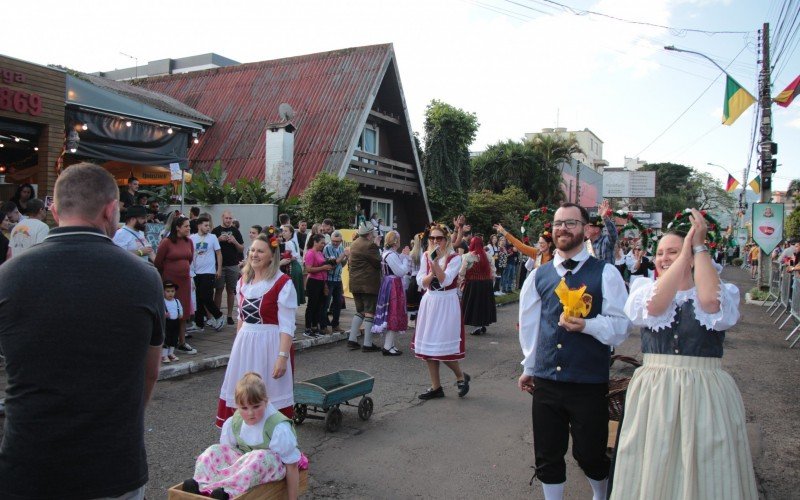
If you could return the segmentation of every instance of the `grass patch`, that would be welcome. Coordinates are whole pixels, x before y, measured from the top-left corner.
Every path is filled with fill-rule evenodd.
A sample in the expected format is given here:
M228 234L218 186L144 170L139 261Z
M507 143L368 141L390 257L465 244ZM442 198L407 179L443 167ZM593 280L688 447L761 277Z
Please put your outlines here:
M769 291L762 290L757 287L754 287L749 290L751 300L759 301L763 301L768 299L769 295Z
M515 291L501 296L495 296L495 301L496 305L500 305L513 302L517 302L519 299L519 291Z

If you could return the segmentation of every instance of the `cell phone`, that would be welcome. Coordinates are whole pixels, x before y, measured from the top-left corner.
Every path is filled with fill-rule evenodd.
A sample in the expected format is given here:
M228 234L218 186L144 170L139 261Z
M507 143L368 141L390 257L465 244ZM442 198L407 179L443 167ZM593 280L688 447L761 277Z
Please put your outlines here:
M430 255L430 259L433 261L437 260L438 256L438 249L434 249L431 253Z

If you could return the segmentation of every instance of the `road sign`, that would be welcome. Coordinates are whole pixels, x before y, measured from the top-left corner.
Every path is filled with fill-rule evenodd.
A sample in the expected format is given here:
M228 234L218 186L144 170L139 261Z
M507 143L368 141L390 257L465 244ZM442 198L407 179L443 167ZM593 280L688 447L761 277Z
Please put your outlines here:
M608 171L603 173L603 197L608 198L650 198L655 197L655 172L643 171Z

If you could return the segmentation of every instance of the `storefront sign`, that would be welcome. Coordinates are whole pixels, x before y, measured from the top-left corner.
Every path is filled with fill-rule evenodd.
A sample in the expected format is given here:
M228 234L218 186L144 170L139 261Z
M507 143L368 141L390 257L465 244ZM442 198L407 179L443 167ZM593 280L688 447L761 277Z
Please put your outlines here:
M765 254L769 254L776 248L783 238L784 214L784 208L783 204L775 203L756 203L752 205L752 236L754 240Z
M42 101L41 96L35 93L31 93L4 86L14 84L25 84L27 79L25 74L0 67L0 79L4 85L0 86L0 110L7 111L11 111L22 114L28 114L34 116L39 116L42 112Z

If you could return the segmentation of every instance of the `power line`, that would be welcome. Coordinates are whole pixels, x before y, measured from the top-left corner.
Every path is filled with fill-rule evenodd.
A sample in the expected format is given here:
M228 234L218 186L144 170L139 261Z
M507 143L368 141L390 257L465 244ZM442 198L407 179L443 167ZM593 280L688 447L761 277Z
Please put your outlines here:
M663 131L638 153L634 157L638 157L651 146L676 124L705 94L715 83L724 72L719 74L683 112L671 123ZM746 44L740 51L726 67L726 68L742 54L747 46Z
M603 17L625 23L654 27L665 29L678 34L689 33L701 33L709 35L726 34L746 34L750 32L746 31L716 31L686 28L678 28L652 23L621 18L614 16L594 11L579 9L551 0L540 0L557 6L576 15L584 15L589 14Z

